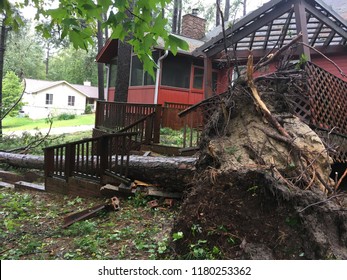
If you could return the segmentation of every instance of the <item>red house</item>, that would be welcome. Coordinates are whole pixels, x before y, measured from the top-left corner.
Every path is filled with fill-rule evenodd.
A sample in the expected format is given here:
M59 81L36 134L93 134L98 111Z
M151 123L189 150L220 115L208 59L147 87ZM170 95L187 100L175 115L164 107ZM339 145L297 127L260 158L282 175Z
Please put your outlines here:
M142 65L135 54L131 53L129 76L129 82L126 86L128 90L126 101L132 103L163 104L167 102L193 104L213 95L225 91L228 86L229 80L234 77L234 64L245 65L250 50L252 50L256 61L274 52L288 43L301 32L303 34L301 43L288 54L294 62L299 60L302 56L334 74L346 80L347 78L340 75L340 70L314 49L318 50L333 61L346 73L347 69L347 45L347 25L345 20L329 6L320 0L272 0L239 20L225 31L226 45L220 25L205 36L205 20L198 17L194 14L184 15L182 23L182 35L176 35L189 43L189 51L179 51L176 57L171 54L164 58L163 44L159 43L153 51L153 56L156 61L161 57L159 79L158 85L143 69ZM118 40L109 40L96 58L97 62L109 65L107 102L117 100L115 96L116 80L117 71L124 68L118 65L120 48ZM278 67L278 61L263 69L256 74L260 75L272 72ZM227 47L227 55L225 51L225 46ZM333 4L333 0L328 0Z
M179 50L177 55L173 56L171 53L165 54L162 41L153 49L153 57L159 66L159 80L157 84L143 69L142 64L134 53L131 54L129 76L128 92L126 101L132 103L161 104L168 102L190 104L196 103L204 99L204 62L202 58L194 57L191 53L197 48L206 43L201 39L205 37L205 19L200 18L195 14L186 14L182 20L182 34L176 36L188 42L189 47L188 51ZM108 90L107 101L112 101L117 100L116 83L117 72L121 71L119 64L120 41L116 40L109 40L97 56L96 61L108 65L109 72L108 77ZM214 62L212 72L212 79L213 89L217 91L218 77L218 65Z

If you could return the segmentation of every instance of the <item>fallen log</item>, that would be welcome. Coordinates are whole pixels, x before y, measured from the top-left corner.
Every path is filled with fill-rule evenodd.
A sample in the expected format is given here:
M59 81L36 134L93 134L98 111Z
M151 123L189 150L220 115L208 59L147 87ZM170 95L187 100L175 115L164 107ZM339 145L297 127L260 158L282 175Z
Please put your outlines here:
M181 185L186 185L190 183L195 169L196 157L159 157L139 156L131 155L129 160L128 177L132 180L139 180L161 186L170 189L183 189ZM25 155L0 152L0 162L16 167L23 168L44 170L44 156Z

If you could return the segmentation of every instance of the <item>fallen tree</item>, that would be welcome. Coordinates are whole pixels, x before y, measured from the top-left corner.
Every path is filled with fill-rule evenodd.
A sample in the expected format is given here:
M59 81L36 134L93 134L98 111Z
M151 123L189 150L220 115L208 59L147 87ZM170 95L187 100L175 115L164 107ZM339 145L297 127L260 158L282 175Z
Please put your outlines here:
M193 171L195 171L195 164L198 158L190 157L161 157L141 156L131 155L129 161L128 177L133 180L138 180L162 186L163 187L169 189L182 191L191 183ZM44 170L44 157L40 156L8 153L4 152L0 152L0 162L16 167L23 168Z

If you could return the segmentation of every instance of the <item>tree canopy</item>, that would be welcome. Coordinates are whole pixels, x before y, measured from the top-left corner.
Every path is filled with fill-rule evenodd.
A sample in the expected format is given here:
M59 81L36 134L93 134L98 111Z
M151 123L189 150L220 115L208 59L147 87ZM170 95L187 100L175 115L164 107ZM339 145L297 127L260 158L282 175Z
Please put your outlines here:
M19 79L13 71L8 71L10 72L7 72L3 80L3 95L1 111L2 109L2 115L7 111L17 102L20 97L23 90L23 86ZM9 114L11 116L16 116L18 113L19 109L23 106L23 102L18 102L14 108L13 108Z
M172 0L60 0L57 5L51 7L53 1L47 0L3 0L0 4L0 11L5 17L5 24L16 29L22 22L16 10L30 5L36 8L37 12L35 18L38 20L46 19L50 24L37 24L36 29L42 33L44 37L50 38L52 28L58 27L59 33L61 39L68 38L75 48L88 49L88 46L94 43L93 38L96 34L97 30L97 20L102 21L102 26L111 30L112 32L111 38L119 39L128 43L133 47L134 51L144 63L144 67L150 74L154 75L154 62L151 56L151 48L156 44L159 37L163 39L165 43L165 48L170 50L173 54L177 53L178 48L184 49L188 49L188 44L171 34L164 28L168 20L162 17L162 9ZM102 16L106 14L106 19Z

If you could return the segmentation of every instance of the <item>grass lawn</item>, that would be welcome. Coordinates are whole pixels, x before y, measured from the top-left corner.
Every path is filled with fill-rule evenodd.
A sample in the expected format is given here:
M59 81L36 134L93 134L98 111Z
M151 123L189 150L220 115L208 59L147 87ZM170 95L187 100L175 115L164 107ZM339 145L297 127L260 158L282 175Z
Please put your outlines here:
M2 121L3 127L3 132L10 131L27 130L47 128L49 127L49 123L46 122L46 119L33 120L25 117L19 118L21 117L7 117ZM73 119L65 120L58 120L57 118L53 118L53 127L65 127L70 126L89 125L93 125L95 121L95 114L87 114L85 115L77 116Z

